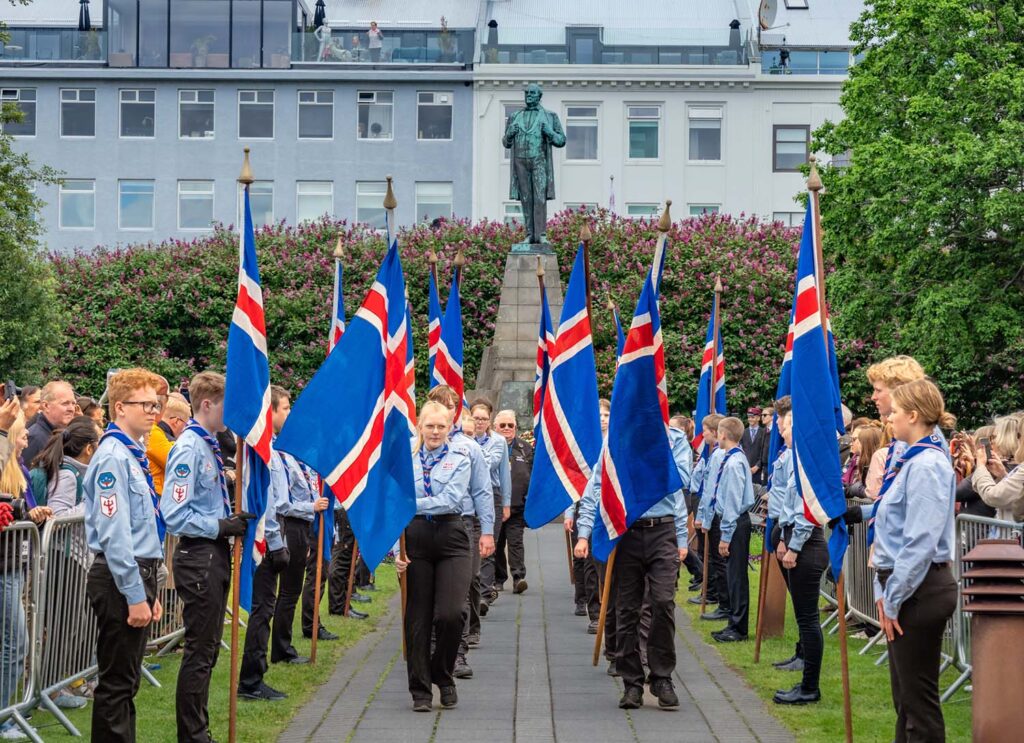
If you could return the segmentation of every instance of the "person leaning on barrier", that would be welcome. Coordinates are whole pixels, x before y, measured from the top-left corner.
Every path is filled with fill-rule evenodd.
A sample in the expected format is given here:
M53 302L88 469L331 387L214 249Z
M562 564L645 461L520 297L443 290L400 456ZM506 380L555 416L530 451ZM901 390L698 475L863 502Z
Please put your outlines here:
M156 496L140 442L152 427L159 405L156 391L160 378L144 369L128 369L113 374L108 382L108 400L112 420L90 463L84 479L85 529L89 549L97 555L88 574L86 591L98 624L97 646L98 684L94 692L91 740L115 743L135 741L135 699L141 675L141 666L151 621L159 621L163 611L157 595L157 576L163 552L157 525Z
M35 460L31 474L34 495L37 502L45 502L52 510L54 516L83 513L84 475L99 443L100 432L92 418L84 415L74 418L66 428L53 434L50 441Z

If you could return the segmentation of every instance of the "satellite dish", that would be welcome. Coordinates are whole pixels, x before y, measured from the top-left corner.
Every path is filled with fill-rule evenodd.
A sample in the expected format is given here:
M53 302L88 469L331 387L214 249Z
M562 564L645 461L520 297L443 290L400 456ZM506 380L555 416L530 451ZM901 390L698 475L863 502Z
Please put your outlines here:
M758 12L759 23L762 30L767 30L773 27L776 17L778 5L777 0L761 0Z

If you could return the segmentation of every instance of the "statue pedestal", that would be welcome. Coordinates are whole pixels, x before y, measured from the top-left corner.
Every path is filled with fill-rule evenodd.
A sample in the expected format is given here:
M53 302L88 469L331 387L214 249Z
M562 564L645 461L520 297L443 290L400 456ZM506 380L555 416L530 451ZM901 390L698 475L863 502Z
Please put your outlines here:
M484 350L476 390L467 391L467 399L471 401L474 396L485 396L499 409L507 407L516 410L520 430L530 430L532 426L532 392L535 379L537 344L540 315L540 296L536 271L539 258L545 272L545 283L553 327L557 327L563 301L557 258L553 253L533 250L528 253L514 251L507 256L499 307L492 344Z
M530 243L525 241L513 244L511 248L511 253L519 255L525 254L532 255L554 255L554 251L550 242L546 238L540 243Z

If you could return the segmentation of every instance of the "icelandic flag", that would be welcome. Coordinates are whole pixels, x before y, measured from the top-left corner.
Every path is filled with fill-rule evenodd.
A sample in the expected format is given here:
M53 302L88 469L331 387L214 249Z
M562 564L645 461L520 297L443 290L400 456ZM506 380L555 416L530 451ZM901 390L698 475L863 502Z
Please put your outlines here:
M709 448L704 445L702 421L704 417L710 414L712 394L714 398L714 412L721 415L727 415L724 356L720 332L717 347L717 361L713 350L716 315L720 310L715 300L709 320L698 388L695 423L698 428L693 441L693 447L702 459L707 460L710 454Z
M272 437L270 380L264 306L256 253L248 184L244 191L244 219L240 242L240 256L237 297L228 334L224 412L224 421L227 427L243 439L244 447L235 455L244 459L243 481L245 510L256 515L256 519L250 521L243 542L239 597L240 606L248 612L251 608L252 581L256 569L266 551L263 529L270 475L269 470Z
M682 489L682 483L672 453L667 430L668 416L667 401L661 396L658 384L664 377L664 359L656 339L661 333L658 305L652 280L650 275L644 285L619 362L613 387L607 444L602 453L600 505L592 534L593 555L604 563L616 542L631 524L664 497ZM663 425L652 425L659 418Z
M602 437L600 428L596 371L591 325L587 309L584 252L582 244L578 251L568 285L559 326L550 350L550 369L544 391L533 467L526 502L525 519L530 528L538 528L549 522L582 497L601 451Z
M417 431L417 418L415 380L415 359L413 343L412 309L407 298L406 305L406 328L407 348L404 383L399 398L399 402L409 422L410 435L415 435Z
M449 294L440 333L438 346L431 377L431 388L441 385L448 385L455 391L459 399L464 399L463 362L463 337L460 292L460 272L457 268ZM458 406L452 423L457 426L461 419L462 407Z
M408 354L405 288L397 244L392 242L371 289L349 325L335 352L331 353L295 402L287 422L277 439L277 447L294 455L321 475L325 484L346 509L365 561L371 571L380 563L416 512L408 420L400 405Z
M775 396L776 400L791 393L791 366L794 328L793 319L793 312L792 310L786 338L784 357ZM768 488L771 489L774 466L784 443L779 431L778 414L774 413L769 443L768 466ZM765 544L770 538L773 525L771 519L766 517L765 528Z
M434 385L434 373L435 361L441 335L441 320L442 314L435 273L432 269L429 273L428 335L428 345L429 363L428 373L431 389Z
M540 295L540 314L536 360L535 385L533 403L533 426L535 439L539 441L540 431L540 417L543 406L544 396L550 369L550 357L554 344L554 336L548 300L545 287L541 284Z
M343 292L343 265L340 259L335 259L335 272L332 303L332 310L328 352L332 351L342 337L345 329L345 316Z
M793 456L797 487L803 501L805 514L812 523L822 525L845 512L846 504L842 485L836 421L836 401L839 393L833 384L821 384L825 380L832 380L826 335L821 316L822 288L818 286L815 262L815 231L809 218L805 225L798 261L791 368L791 391L793 410ZM848 533L841 519L831 531L829 550L833 575L837 580L842 570L843 559L848 543Z

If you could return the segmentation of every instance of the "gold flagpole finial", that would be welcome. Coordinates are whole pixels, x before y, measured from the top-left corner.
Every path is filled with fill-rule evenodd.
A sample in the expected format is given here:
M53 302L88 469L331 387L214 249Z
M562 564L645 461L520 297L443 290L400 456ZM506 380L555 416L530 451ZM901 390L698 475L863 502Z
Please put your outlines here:
M809 158L810 170L807 181L807 187L809 191L820 191L823 187L823 185L818 170L816 156L812 154Z
M672 224L670 213L670 208L673 200L669 199L665 203L665 208L658 222L657 229L661 232L669 232Z
M243 159L243 164L241 172L237 181L245 186L251 185L255 179L254 179L250 163L250 148L246 147L243 150L244 154Z
M438 256L434 250L430 249L427 253L426 257L428 261L432 267L436 265L438 261Z
M466 259L464 255L462 247L459 247L456 257L454 261L454 265L458 268L462 267L467 263Z
M543 266L542 258L539 256L537 256L537 266L536 275L541 279L544 277L545 273Z
M720 277L716 277L715 287L714 289L715 293L719 294L723 292L723 286Z
M585 221L580 231L580 241L585 243L590 241L592 239L592 235L588 221Z
M333 252L333 256L335 259L341 261L344 257L344 253L342 237L339 233L336 240L336 244Z
M610 296L607 305L607 309L613 312L617 311L616 310L616 306L613 300L612 300Z
M386 209L395 209L397 206L397 201L394 194L392 185L393 179L391 175L386 176L387 187L386 194L383 203L383 207Z

